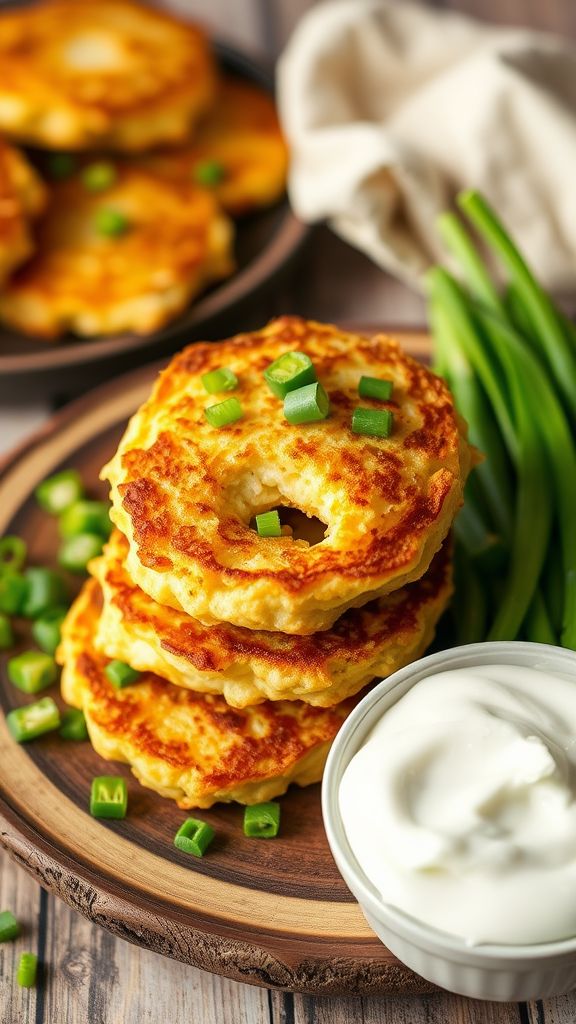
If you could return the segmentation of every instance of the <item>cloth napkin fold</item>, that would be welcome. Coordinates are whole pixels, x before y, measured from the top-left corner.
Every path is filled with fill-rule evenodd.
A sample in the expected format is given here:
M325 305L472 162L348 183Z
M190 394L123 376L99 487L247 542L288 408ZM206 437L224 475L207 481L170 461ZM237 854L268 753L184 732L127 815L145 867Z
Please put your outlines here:
M328 220L337 233L408 283L417 285L425 268L446 256L435 227L436 214L450 206L458 189L472 187L481 190L497 209L545 285L559 293L576 288L576 47L567 40L529 30L492 28L456 14L426 9L404 0L335 0L317 6L300 21L278 65L279 111L293 154L289 189L295 211L304 221Z

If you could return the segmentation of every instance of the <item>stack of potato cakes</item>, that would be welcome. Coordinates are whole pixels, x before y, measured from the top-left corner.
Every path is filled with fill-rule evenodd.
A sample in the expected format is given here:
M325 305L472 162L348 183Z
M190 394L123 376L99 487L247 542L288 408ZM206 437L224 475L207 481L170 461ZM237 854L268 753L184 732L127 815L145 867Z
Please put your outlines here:
M0 11L0 319L13 328L50 340L70 331L82 336L127 331L147 333L158 329L183 310L204 287L234 272L234 217L277 201L285 187L287 153L271 96L242 79L221 78L209 42L202 29L132 0L44 0ZM29 153L16 149L15 144L34 147Z
M93 746L104 757L128 762L141 782L187 807L206 807L217 801L259 802L284 792L291 781L304 785L319 780L330 743L364 687L423 654L451 594L450 530L472 460L465 429L444 383L385 336L365 337L342 333L335 327L284 316L262 330L218 343L192 345L174 358L128 426L117 451L101 475L111 483L112 519L117 527L64 625L61 650L63 698L84 710ZM283 400L267 385L266 368L291 352L287 365L305 363L330 402L316 417L290 423ZM357 428L356 408L385 412L388 436ZM386 398L358 397L362 377L386 383ZM267 512L280 528L262 536L258 524ZM116 688L105 670L112 660L121 667ZM221 393L209 394L207 382L221 381ZM223 405L231 402L235 414L224 417Z

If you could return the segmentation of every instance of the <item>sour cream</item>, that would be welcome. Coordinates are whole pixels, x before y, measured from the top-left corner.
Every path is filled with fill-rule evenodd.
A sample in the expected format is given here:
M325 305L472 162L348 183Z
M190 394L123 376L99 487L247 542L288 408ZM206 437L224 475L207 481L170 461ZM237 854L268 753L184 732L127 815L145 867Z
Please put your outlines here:
M466 940L471 945L483 943L533 944L576 936L576 677L528 668L495 664L438 673L418 682L386 712L346 768L339 787L340 814L355 859L384 902L397 907L421 921Z

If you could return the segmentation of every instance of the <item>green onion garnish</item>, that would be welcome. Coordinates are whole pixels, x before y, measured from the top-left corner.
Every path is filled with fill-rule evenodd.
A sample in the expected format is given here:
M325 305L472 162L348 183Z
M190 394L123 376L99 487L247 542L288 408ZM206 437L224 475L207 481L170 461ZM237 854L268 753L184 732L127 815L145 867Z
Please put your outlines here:
M284 416L291 424L296 425L324 420L328 416L330 408L329 399L321 383L315 382L287 393L284 402Z
M13 646L15 640L13 630L9 618L0 612L0 650L7 650Z
M30 650L22 653L10 659L7 664L7 670L10 681L23 692L30 694L38 693L54 683L57 677L57 666L52 657L45 652Z
M201 820L193 818L188 818L178 830L174 839L174 845L181 851L198 857L202 857L208 847L214 839L215 833L214 829L208 824Z
M109 514L109 507L108 502L83 499L76 502L66 509L59 518L58 525L60 534L64 539L81 534L97 534L106 540L111 533L112 525Z
M277 537L281 536L281 525L278 511L272 510L255 516L256 528L260 537Z
M7 570L0 574L0 612L10 615L20 614L25 603L28 592L28 584L26 579L23 575Z
M275 396L282 399L290 392L316 382L317 378L315 369L309 357L303 352L295 351L285 353L268 366L264 373L264 378L270 389Z
M0 539L0 571L10 571L17 572L23 568L26 559L27 549L27 545L20 537L13 535L7 535Z
M385 438L389 436L392 428L393 418L393 414L388 410L382 410L358 407L353 411L352 424L352 431L357 434Z
M127 217L119 210L109 207L103 207L97 211L95 219L95 226L99 234L106 237L119 237L126 233L130 225Z
M101 554L104 542L102 536L92 533L81 533L66 539L61 545L58 552L58 562L64 568L73 573L84 573L88 564L92 559Z
M204 387L208 393L213 394L234 390L238 384L238 378L228 367L221 367L202 375L201 379Z
M20 927L14 915L9 911L0 912L0 943L3 942L12 940L18 937L20 933Z
M119 660L113 660L105 667L105 674L115 689L121 689L136 682L140 677L141 673L133 668L129 665Z
M66 609L63 607L54 607L46 611L33 622L32 627L32 634L35 641L40 649L50 655L54 654L60 642L61 630L61 626L66 614Z
M55 180L62 180L71 176L74 172L76 168L76 160L70 153L53 153L48 159L48 170L51 177Z
M51 697L45 697L35 703L12 710L6 717L6 722L9 730L14 739L21 744L58 728L60 724L60 714L57 706Z
M62 723L59 730L59 736L65 740L76 741L82 741L88 738L88 733L85 716L81 710L72 708L66 711L62 717Z
M28 568L24 575L27 590L21 613L27 618L36 618L48 610L67 603L67 595L65 583L61 576L53 570L42 567Z
M245 835L250 837L265 838L272 838L278 835L280 822L280 805L275 802L268 802L246 807L244 812L243 829Z
M82 481L78 472L72 468L60 472L45 480L35 489L35 496L38 502L45 511L53 515L59 515L67 508L82 497L84 492Z
M25 988L29 988L34 986L36 981L37 967L37 956L33 953L23 953L20 957L18 964L16 977L18 986Z
M384 401L390 400L393 389L393 382L389 380L371 377L362 375L360 379L358 387L358 391L359 397Z
M198 184L210 187L218 184L225 178L225 167L219 161L213 160L205 160L195 165L193 169L193 175L194 179Z
M122 777L102 776L94 778L91 785L90 808L90 813L93 817L111 819L122 819L126 817L128 796L126 780Z
M232 424L239 420L243 415L243 410L240 402L236 397L231 397L217 404L207 407L204 411L205 416L210 425L217 428L221 428Z
M86 166L81 175L81 179L83 184L88 191L95 192L103 191L112 186L117 181L117 172L113 163L106 161L99 161Z

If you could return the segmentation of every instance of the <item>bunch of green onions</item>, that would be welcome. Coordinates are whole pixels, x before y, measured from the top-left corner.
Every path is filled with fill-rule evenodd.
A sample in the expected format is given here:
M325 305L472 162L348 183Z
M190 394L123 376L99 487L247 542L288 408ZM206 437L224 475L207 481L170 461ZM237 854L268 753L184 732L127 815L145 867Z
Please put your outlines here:
M503 289L497 287L472 237L457 214L445 213L438 219L441 236L462 270L462 282L442 267L433 267L426 276L436 369L448 382L460 412L468 422L470 440L486 457L471 475L465 491L465 504L456 521L456 632L459 643L522 638L576 649L576 331L538 282L493 210L479 193L465 192L458 197L458 206L505 271L508 281Z

